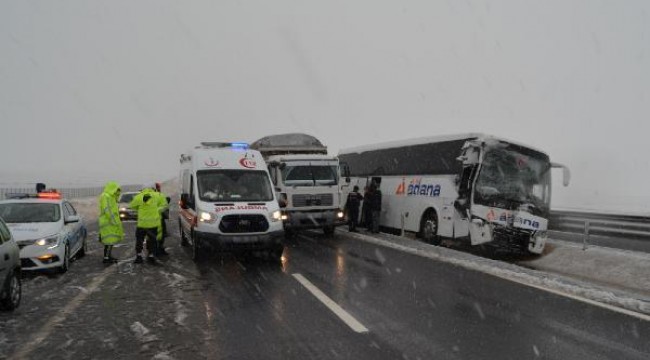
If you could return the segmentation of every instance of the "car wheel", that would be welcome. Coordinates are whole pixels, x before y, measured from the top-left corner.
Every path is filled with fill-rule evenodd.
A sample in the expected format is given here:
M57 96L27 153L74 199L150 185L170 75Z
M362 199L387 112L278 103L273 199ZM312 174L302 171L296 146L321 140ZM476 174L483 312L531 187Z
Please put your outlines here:
M86 237L84 236L81 247L78 251L76 256L77 258L81 258L85 256L87 251L87 244Z
M69 268L70 256L69 247L67 243L66 242L64 256L63 260L63 264L59 267L59 272L61 273L65 273L67 272Z
M179 219L179 232L181 240L181 246L188 246L189 244L186 234L184 232L181 221Z
M5 297L0 300L0 304L3 309L11 311L15 310L19 305L21 300L22 292L22 284L19 276L18 275L17 271L12 271L9 275L9 277L6 282L3 291Z
M430 210L426 212L421 221L420 231L420 235L423 241L435 245L440 245L442 239L437 235L438 229L438 222L437 217L435 212Z

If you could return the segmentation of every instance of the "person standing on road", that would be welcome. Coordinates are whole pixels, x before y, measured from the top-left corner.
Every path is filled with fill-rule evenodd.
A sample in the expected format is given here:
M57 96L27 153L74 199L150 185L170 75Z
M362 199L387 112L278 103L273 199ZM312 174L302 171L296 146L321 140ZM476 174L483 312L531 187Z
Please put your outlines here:
M104 246L104 252L103 263L110 264L117 262L117 259L113 258L111 253L114 245L122 241L124 237L123 225L119 216L118 207L118 201L121 191L120 187L115 181L109 181L106 185L98 200L99 210L99 239Z
M165 194L161 190L161 184L156 182L155 186L156 190L161 198L165 200L165 208L161 214L161 225L158 230L157 233L158 246L157 247L156 256L169 255L166 251L164 247L164 243L165 239L168 235L167 233L166 222L165 220L169 218L169 206L170 198Z
M347 199L345 207L347 211L348 217L349 232L355 232L357 226L359 214L359 206L362 199L363 201L363 196L359 192L359 187L355 185L352 192L349 193Z
M370 187L370 203L369 205L372 219L371 222L372 223L371 230L372 233L379 233L379 220L381 211L381 207L382 195L380 190L375 182L373 182Z
M166 209L166 201L155 189L155 184L148 184L132 200L129 207L137 211L136 246L136 256L135 263L143 263L143 257L144 241L147 237L147 250L148 254L147 258L148 262L155 263L156 261L154 256L156 252L157 245L158 231L161 226L161 213Z
M369 188L367 185L364 187L363 202L362 207L361 222L362 226L366 228L367 230L371 230L371 213L369 203L370 205L370 193Z

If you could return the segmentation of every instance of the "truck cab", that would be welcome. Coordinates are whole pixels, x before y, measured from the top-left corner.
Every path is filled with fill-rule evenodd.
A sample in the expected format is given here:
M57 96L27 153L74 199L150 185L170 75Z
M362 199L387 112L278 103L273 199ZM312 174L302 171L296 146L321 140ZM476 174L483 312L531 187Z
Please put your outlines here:
M290 233L302 229L323 229L325 234L330 235L334 232L335 226L344 224L344 215L340 208L340 190L339 161L336 156L327 155L327 148L314 137L304 134L284 134L265 137L254 142L251 147L260 151L267 165L282 211L282 219L286 233Z

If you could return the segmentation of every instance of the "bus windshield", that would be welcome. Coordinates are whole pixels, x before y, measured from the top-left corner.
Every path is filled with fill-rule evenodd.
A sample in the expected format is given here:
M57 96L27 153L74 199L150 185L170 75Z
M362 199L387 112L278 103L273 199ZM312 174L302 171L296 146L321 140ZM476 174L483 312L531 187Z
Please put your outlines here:
M265 171L243 170L209 170L197 172L197 179L199 196L202 201L214 202L219 201L237 202L242 201L261 201L265 202L273 200L273 194L268 175Z
M512 210L523 209L528 211L535 215L544 216L548 214L550 202L550 164L547 158L539 154L523 153L512 148L489 149L485 155L483 163L475 185L475 192L474 203L482 205Z
M290 186L323 186L336 185L338 184L337 177L338 170L336 165L330 165L325 163L321 165L317 163L305 164L300 164L290 165L290 163L282 169L282 178L285 185Z

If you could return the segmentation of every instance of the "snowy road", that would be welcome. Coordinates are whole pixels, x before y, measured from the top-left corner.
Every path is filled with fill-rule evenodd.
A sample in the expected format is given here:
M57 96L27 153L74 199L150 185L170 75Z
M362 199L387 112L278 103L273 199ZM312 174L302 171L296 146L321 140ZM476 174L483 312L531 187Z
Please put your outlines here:
M0 358L50 359L57 358L254 359L511 359L534 358L559 359L647 359L650 355L650 323L646 320L452 264L369 243L341 231L332 240L310 232L288 243L282 263L273 263L262 259L215 255L197 266L189 259L189 249L181 248L176 235L168 240L171 256L158 266L131 264L128 258L133 255L133 222L127 225L129 247L120 248L117 255L127 260L115 266L104 267L96 241L89 242L95 251L75 262L67 274L27 276L24 286L24 303L15 313L0 313Z

